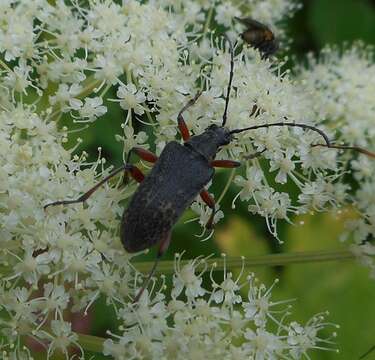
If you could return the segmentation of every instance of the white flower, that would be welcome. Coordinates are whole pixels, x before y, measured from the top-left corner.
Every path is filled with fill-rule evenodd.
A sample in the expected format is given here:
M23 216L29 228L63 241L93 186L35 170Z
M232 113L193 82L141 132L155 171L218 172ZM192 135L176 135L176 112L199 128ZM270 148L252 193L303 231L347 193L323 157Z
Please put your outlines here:
M81 88L79 85L75 84L69 87L68 85L64 84L60 84L58 89L55 95L49 97L51 105L58 105L61 107L61 111L67 112L71 109L79 108L80 102L76 97L80 92Z
M240 10L232 4L230 3L225 3L216 7L216 13L215 20L220 24L229 27L234 18L240 16L241 14Z
M292 341L291 329L295 328L293 323L289 325L285 319L290 308L282 309L283 301L275 302L271 300L272 285L268 290L264 285L255 286L254 277L249 276L249 300L254 303L255 311L250 311L250 303L241 303L240 286L238 285L241 273L234 282L231 276L224 268L224 281L219 285L211 279L211 283L208 287L202 288L200 283L199 287L204 290L200 295L188 293L188 289L193 292L198 279L202 280L203 271L208 266L205 259L197 259L194 263L190 262L181 267L181 255L175 257L175 270L171 301L165 307L164 302L163 286L154 292L154 298L146 291L139 304L127 304L118 312L123 323L119 328L119 334L110 333L113 339L106 340L104 344L104 354L111 355L116 359L135 358L146 356L153 358L190 359L202 359L231 358L235 355L240 355L244 359L266 359L287 358L293 354L303 354L308 357L306 350L316 348L318 343L324 344L326 339L319 339L319 333L324 323L320 315L312 318L304 329L304 336L308 337L309 342ZM202 273L196 274L196 267L203 267ZM237 344L238 337L244 340ZM258 317L264 321L254 321ZM185 293L180 289L186 286ZM300 355L292 359L301 359ZM184 296L188 297L187 303ZM220 301L214 301L220 297ZM279 308L273 310L274 306Z
M327 187L327 183L322 179L319 179L309 184L309 183L305 184L304 188L303 188L301 193L298 198L300 203L304 205L305 211L312 209L316 211L323 211L326 207L328 203L334 203L334 199L333 195L326 191Z
M199 200L200 201L195 202L191 205L191 209L197 214L199 215L199 224L203 227L205 227L209 220L212 215L212 209L206 205L203 201ZM219 222L223 217L224 219L224 213L216 207L215 213L212 224L214 225Z
M236 176L234 180L235 184L241 187L243 189L239 193L234 199L232 207L234 207L234 202L239 195L241 200L250 200L253 196L255 190L259 190L263 186L262 182L264 177L263 172L260 168L252 166L246 167L246 179L239 175Z
M32 84L29 73L30 73L32 69L31 67L26 65L26 63L21 63L20 65L15 67L13 71L8 73L4 80L4 84L10 88L17 92L26 94L27 96L27 88L32 85Z
M292 322L289 327L288 336L288 343L293 347L290 349L290 353L293 357L293 359L301 358L302 355L307 356L307 350L317 347L316 342L318 338L317 335L318 331L322 329L326 324L324 321L326 314L319 314L314 317L308 321L308 322L304 327L296 322ZM324 341L328 344L333 344L333 342L328 339ZM336 337L336 333L332 333L332 338ZM337 328L339 327L331 324Z
M95 68L95 78L99 80L99 81L103 81L108 83L114 86L119 80L119 76L122 74L123 70L120 63L110 54L105 55L98 55L94 63Z
M95 120L107 112L107 108L101 104L103 104L103 99L100 97L96 97L94 98L86 98L85 100L85 104L80 108L79 109L79 113L80 117L90 122Z
M81 347L78 343L78 335L72 332L71 328L71 324L68 322L57 320L51 320L51 326L52 334L44 333L45 338L50 341L48 346L47 359L57 350L61 351L66 357L68 354L68 348L72 345L77 346L80 350L83 355L83 351Z
M276 358L277 354L280 354L285 349L285 345L282 340L284 336L279 336L260 328L255 331L248 329L244 335L245 339L249 340L244 346L255 359L269 359Z
M301 70L300 77L303 81L303 90L310 93L313 100L312 104L321 118L327 118L337 123L340 128L341 137L345 142L366 147L372 143L374 131L372 123L375 114L375 110L373 106L372 95L375 90L375 66L371 58L371 49L367 49L361 44L357 44L341 52L337 49L325 48L322 52L319 60L309 57L309 68Z
M174 288L172 291L172 298L177 298L185 288L185 294L189 299L193 299L200 296L204 295L205 291L201 286L202 284L202 280L201 273L196 276L196 268L203 263L202 259L196 259L186 264L181 267L181 257L183 256L177 254L175 261L175 273L173 277L173 282Z
M122 141L123 143L123 150L124 154L128 154L130 150L134 147L141 145L141 147L147 149L149 145L144 143L148 140L148 137L146 133L142 131L139 132L135 134L134 129L134 128L128 125L123 125L122 127L124 136L117 135L116 138L117 141Z
M142 115L145 109L141 104L145 102L146 98L143 92L137 90L134 84L129 84L124 86L120 86L117 91L117 96L120 100L120 105L123 109L128 110L134 110L135 114Z
M294 150L289 148L286 152L284 157L284 155L283 154L279 155L272 160L270 162L271 168L270 166L270 171L272 171L279 170L277 176L275 177L275 181L281 183L286 183L287 179L287 175L291 173L295 168L295 164L294 163L291 159L292 158L294 154Z
M9 278L13 278L17 277L21 275L27 282L31 284L36 285L41 276L50 273L50 267L51 259L48 253L43 253L35 256L33 252L33 248L26 245L24 245L25 249L25 253L23 259L15 265L14 270L15 274L10 276Z
M285 17L291 17L295 11L299 9L302 5L299 3L292 0L277 0L267 1L261 0L250 0L251 12L253 18L263 22L269 25L274 24L282 18Z
M241 288L244 284L239 284L242 275L244 270L244 262L240 272L235 281L233 279L233 275L231 272L227 272L226 265L226 256L222 255L224 259L224 272L223 270L224 277L223 281L219 284L216 283L212 277L211 278L212 284L214 289L212 293L212 297L215 302L218 303L231 304L229 305L240 303L242 302L242 297L238 293Z

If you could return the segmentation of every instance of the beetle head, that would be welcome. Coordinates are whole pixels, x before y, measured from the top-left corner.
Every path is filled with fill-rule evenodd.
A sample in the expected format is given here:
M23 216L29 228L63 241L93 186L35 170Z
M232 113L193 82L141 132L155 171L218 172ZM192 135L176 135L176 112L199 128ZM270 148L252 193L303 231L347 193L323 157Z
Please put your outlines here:
M225 145L227 145L231 142L233 137L228 128L216 125L217 124L212 124L204 131L212 135L211 136L212 140L216 143L218 147Z
M226 145L230 143L233 137L228 128L219 126L214 124L211 125L201 134L193 136L185 143L204 156L208 160L214 159L219 147Z

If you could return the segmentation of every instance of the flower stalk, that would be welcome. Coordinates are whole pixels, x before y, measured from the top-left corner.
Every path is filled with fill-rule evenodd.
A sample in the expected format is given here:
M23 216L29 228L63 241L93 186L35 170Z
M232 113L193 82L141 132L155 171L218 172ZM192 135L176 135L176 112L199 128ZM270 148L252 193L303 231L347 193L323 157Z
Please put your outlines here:
M285 253L248 257L244 259L241 257L232 257L228 256L225 260L222 258L211 258L206 260L206 262L209 266L213 266L213 271L223 271L224 267L235 268L241 268L243 265L247 270L253 267L268 266L279 266L295 264L322 262L354 260L356 256L353 252L344 249L340 250L328 251L313 251L305 252ZM155 274L170 274L174 272L174 261L169 261L165 260L160 262ZM143 261L145 262L134 262L134 265L137 270L143 273L148 273L152 266L153 262ZM181 260L181 265L186 265L190 260Z
M107 339L96 336L86 334L76 333L78 336L78 342L85 350L93 352L100 353L103 351L103 343Z

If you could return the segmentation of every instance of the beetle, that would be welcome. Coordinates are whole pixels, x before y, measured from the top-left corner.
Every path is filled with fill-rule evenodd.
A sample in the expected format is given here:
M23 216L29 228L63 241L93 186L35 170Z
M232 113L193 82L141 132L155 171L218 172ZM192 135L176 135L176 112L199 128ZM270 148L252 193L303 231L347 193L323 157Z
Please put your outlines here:
M259 50L263 58L267 58L275 53L279 48L279 44L274 34L269 27L249 17L243 18L235 17L236 20L247 27L245 31L240 35L243 40L254 48Z
M170 243L172 228L184 211L191 203L199 195L212 211L206 226L207 230L212 228L215 212L215 201L205 188L214 175L214 168L235 168L241 165L239 161L229 160L215 160L216 155L220 148L231 143L234 139L234 135L242 132L261 128L278 127L284 126L301 128L314 131L320 134L324 140L324 144L315 144L311 146L323 146L331 148L352 149L374 157L373 153L358 147L333 145L323 131L311 125L289 122L278 122L251 126L246 128L230 130L226 125L230 93L232 87L234 63L234 49L228 38L231 56L229 80L225 100L225 106L221 125L211 124L203 133L191 136L182 114L199 99L200 91L179 111L177 118L178 127L183 140L183 144L176 141L172 141L166 144L159 157L147 150L135 146L129 151L124 165L115 170L76 200L68 200L56 201L45 205L44 209L50 206L70 204L84 202L103 184L117 174L123 171L129 175L140 184L130 200L129 204L122 217L120 231L120 238L125 249L130 253L138 252L159 243L157 255L153 266L142 286L135 297L133 302L137 302L147 286L155 271L159 260L166 251ZM133 153L148 162L155 164L146 177L137 166L131 164L130 159ZM262 152L243 157L247 159L259 156Z

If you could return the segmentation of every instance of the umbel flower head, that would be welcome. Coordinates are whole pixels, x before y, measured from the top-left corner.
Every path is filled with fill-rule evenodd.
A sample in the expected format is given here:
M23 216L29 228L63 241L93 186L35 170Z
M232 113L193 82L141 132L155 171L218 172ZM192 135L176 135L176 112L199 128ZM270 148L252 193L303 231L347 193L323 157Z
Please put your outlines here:
M225 269L222 281L214 280L212 267L202 258L185 263L176 257L172 289L165 289L165 282L153 281L137 304L131 304L143 278L133 267L119 240L118 226L123 209L120 202L133 196L136 186L132 181L121 187L121 179L106 184L82 205L49 207L45 212L43 206L58 199L75 199L110 173L100 148L96 160L90 161L86 151L78 152L82 139L74 146L67 146L71 133L96 121L111 121L105 115L110 105L126 111L121 133L116 138L123 146L125 157L133 146L149 147L159 155L169 141L180 140L176 125L177 114L193 95L202 90L200 100L183 115L192 134L199 134L212 124L221 125L228 85L231 55L223 37L210 30L220 26L232 41L241 30L234 16L248 15L266 22L282 39L282 30L276 23L299 7L290 0L249 1L246 5L228 1L124 1L120 4L110 1L38 1L9 1L1 4L0 21L0 195L1 212L0 245L1 267L0 290L0 348L3 359L32 359L32 341L42 345L48 358L59 351L67 358L84 358L84 350L66 315L69 311L87 313L98 298L104 297L109 311L113 311L123 324L104 344L104 352L117 359L240 358L248 359L308 358L308 350L325 348L331 339L321 339L318 331L329 325L320 314L305 325L287 321L290 308L278 309L284 304L271 301L271 290L257 283L253 274L245 280ZM278 126L240 133L230 145L221 149L216 157L243 160L244 172L233 179L239 191L235 200L247 202L249 213L263 216L271 233L277 238L277 221L292 221L292 215L338 207L350 202L365 214L353 227L361 229L355 241L363 253L374 251L371 246L364 247L362 241L374 232L374 201L370 200L372 174L365 171L367 159L361 153L354 160L334 149L311 145L323 142L320 134L303 128ZM356 74L373 67L367 54L355 48L343 54L338 53L321 65L312 62L302 91L289 71L283 72L281 63L263 59L260 53L239 43L235 49L233 86L230 98L227 126L233 129L285 121L317 127L332 137L334 132L329 121L343 121L342 139L351 145L350 132L357 132L354 144L371 148L371 128L368 124L373 108L366 106L369 96L352 105L363 124L356 126L329 102L324 114L318 112L323 106L317 93L329 85L313 81L316 67L333 74L332 68L340 65L344 75L350 57L358 60L345 84L355 84ZM362 187L353 195L341 179L348 165L353 169L355 178ZM203 227L207 216L207 210L197 201L191 205ZM298 189L297 197L290 194L286 185L292 184ZM225 214L219 211L213 221L218 222ZM78 348L76 355L71 355L70 348ZM351 90L345 87L345 94L352 96ZM368 80L361 76L361 86Z
M362 43L356 43L351 47L343 50L328 47L323 50L319 58L309 57L308 67L300 69L299 77L303 91L311 94L312 106L316 114L334 129L338 129L335 134L337 139L351 145L356 144L368 149L375 149L374 125L375 111L373 96L375 89L375 69L373 48L366 46ZM347 231L341 239L354 242L351 247L355 254L359 256L364 264L371 268L371 276L375 278L375 263L372 256L375 252L374 242L375 230L374 206L375 200L374 195L375 163L371 158L364 156L353 157L348 154L343 154L340 158L351 177L351 183L355 185L356 191L350 193L346 200L349 204L353 204L359 215L357 219L349 221L347 225ZM344 199L348 186L341 177L334 187L339 191L338 195Z
M203 276L209 266L206 259L197 259L182 263L181 255L176 255L171 300L166 300L162 289L153 288L156 294L152 297L144 292L138 304L132 304L118 310L123 324L119 327L120 335L109 333L113 337L104 342L104 355L111 355L116 359L137 359L147 357L154 359L160 358L171 359L214 359L218 357L232 359L274 359L278 358L297 359L307 355L308 351L315 348L327 348L336 333L332 333L332 338L322 339L319 334L320 330L332 325L325 321L326 314L319 314L303 325L294 322L288 323L287 319L290 314L291 306L285 301L276 302L271 299L272 287L267 289L264 285L260 284L253 274L249 274L246 280L242 279L243 267L237 278L225 269L225 255L223 278L220 284L212 279L212 267L211 272L212 287L208 289L202 286ZM248 289L247 297L241 297L241 288ZM272 326L276 327L277 331L271 331Z

